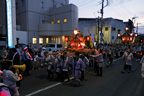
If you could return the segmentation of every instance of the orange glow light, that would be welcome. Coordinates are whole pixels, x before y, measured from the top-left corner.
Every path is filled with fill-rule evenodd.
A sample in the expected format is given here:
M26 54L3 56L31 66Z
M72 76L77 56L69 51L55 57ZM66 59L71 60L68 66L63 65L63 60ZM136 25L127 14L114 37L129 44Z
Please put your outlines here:
M141 57L142 56L142 52L140 52Z
M133 36L132 32L131 34L130 32L130 36Z
M65 41L68 42L68 37L65 37Z
M86 38L86 41L89 41L90 39L90 37L88 35Z
M81 41L83 41L83 37L81 35L80 40Z
M127 26L125 30L128 31L129 31L129 28Z

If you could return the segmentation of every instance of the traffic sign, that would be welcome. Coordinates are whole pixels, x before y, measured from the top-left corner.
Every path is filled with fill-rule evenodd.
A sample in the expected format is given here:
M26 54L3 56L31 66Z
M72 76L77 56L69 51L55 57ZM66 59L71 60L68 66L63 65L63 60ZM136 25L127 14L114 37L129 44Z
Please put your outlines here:
M101 41L104 42L104 40L105 39L101 38Z
M92 43L94 43L94 34L91 34L92 39Z
M100 33L100 36L104 36L104 34L102 33Z

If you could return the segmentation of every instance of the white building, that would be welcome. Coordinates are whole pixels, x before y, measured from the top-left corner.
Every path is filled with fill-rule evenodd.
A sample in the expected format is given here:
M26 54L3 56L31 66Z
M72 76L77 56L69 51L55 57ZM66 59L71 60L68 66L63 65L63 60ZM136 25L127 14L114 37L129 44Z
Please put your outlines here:
M65 40L64 36L69 36L73 34L73 30L78 27L78 10L77 6L73 5L74 4L69 4L69 0L16 0L15 5L16 3L16 14L17 36L21 42L19 43L28 43L26 44L32 43L38 45L38 44L55 43L60 43L67 46ZM17 34L21 33L24 35L22 36L28 39L22 40L21 41L22 37ZM18 32L20 33L17 33Z
M123 34L125 31L126 26L122 20L110 18L104 18L103 21L103 26L102 30L104 37L103 35L104 42L102 43L116 43L116 41L118 33ZM79 29L82 33L83 32L84 35L95 34L95 42L99 41L99 43L101 42L101 37L100 35L101 31L100 29L101 25L101 21L99 21L99 40L98 39L98 19L96 18L79 18Z

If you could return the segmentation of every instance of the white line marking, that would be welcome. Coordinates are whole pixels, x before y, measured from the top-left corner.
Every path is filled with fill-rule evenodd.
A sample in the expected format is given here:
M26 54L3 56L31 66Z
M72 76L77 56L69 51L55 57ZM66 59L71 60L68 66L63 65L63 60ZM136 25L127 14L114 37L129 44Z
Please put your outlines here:
M114 63L116 61L123 58L121 56L120 58L113 60Z
M59 85L63 83L59 82L57 83L46 87L33 92L27 95L24 96L31 96L37 94L41 92L49 89ZM75 77L71 77L70 80L74 78ZM67 80L64 80L65 83Z

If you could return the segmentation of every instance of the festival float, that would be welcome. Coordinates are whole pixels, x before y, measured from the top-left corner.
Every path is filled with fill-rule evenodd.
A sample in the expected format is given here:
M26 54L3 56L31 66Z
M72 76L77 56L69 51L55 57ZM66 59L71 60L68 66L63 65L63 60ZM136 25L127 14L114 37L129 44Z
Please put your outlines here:
M75 29L73 35L73 36L70 40L66 35L65 40L66 42L70 41L70 42L69 46L72 47L68 49L70 50L81 51L85 52L83 51L95 51L92 49L85 49L85 47L87 47L85 43L87 43L85 42L90 40L90 38L88 35L85 39L83 36L82 37L80 31L77 29Z

